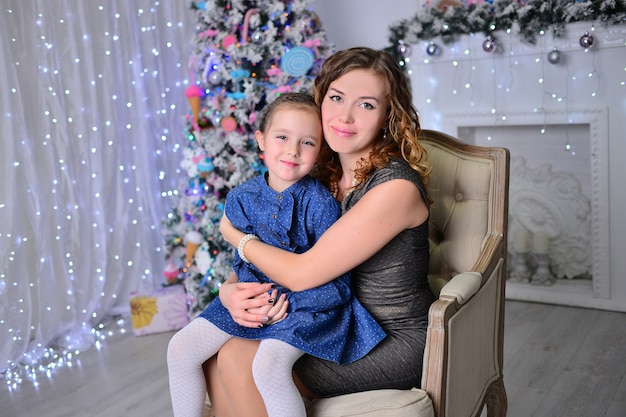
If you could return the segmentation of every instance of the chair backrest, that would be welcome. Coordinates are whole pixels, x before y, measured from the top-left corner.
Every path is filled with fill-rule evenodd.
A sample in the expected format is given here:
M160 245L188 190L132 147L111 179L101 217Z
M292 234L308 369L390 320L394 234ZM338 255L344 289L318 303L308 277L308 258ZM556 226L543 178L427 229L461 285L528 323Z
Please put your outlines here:
M429 192L434 201L432 208L429 234L431 256L429 268L429 281L436 295L452 277L465 272L478 272L481 278L480 287L469 300L443 295L431 306L422 385L433 401L436 417L462 417L479 416L484 405L491 409L489 416L506 414L506 394L504 389L502 368L503 364L504 307L506 272L509 166L510 157L507 149L499 147L483 147L466 144L443 133L425 130L420 139L427 150L432 169ZM466 273L458 277L465 281Z
M424 129L420 138L428 153L428 159L433 167L429 187L429 192L434 202L432 208L429 234L431 255L429 274L431 285L436 294L454 276L461 272L470 271L484 272L480 264L486 260L480 258L491 237L496 236L503 238L502 245L506 255L506 240L508 213L508 150L496 147L483 147L466 144L444 133Z

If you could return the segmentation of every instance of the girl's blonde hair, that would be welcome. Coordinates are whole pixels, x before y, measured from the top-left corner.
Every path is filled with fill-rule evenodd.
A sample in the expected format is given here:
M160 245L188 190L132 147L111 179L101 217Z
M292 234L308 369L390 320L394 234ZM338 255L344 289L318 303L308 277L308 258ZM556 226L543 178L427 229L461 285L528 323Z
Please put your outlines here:
M321 118L319 105L316 102L311 94L302 92L290 92L288 93L283 93L264 108L261 118L259 128L261 132L266 133L276 112L282 107L287 106L291 109L296 110L302 110L309 111Z

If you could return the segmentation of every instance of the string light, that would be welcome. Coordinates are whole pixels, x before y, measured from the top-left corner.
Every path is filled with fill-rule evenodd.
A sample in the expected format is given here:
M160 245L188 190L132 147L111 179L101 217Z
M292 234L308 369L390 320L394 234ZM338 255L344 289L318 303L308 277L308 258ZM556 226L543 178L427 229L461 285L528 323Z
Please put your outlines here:
M128 312L128 293L134 289L160 286L161 240L158 226L168 207L167 199L177 193L180 132L186 108L184 89L187 83L185 63L188 34L186 19L193 18L187 6L144 0L141 7L123 2L90 3L80 15L44 8L19 9L20 18L34 35L26 37L23 28L9 22L18 12L6 7L0 21L8 37L2 39L9 76L3 80L13 108L3 108L0 124L5 135L14 139L0 158L11 169L5 181L15 180L0 196L0 290L0 377L12 391L28 380L36 387L43 378L51 378L58 368L80 366L79 356L84 350L104 347L108 336L127 333L128 321L112 319ZM71 36L76 27L86 28L79 38ZM142 56L136 48L149 52ZM158 202L158 194L167 200Z

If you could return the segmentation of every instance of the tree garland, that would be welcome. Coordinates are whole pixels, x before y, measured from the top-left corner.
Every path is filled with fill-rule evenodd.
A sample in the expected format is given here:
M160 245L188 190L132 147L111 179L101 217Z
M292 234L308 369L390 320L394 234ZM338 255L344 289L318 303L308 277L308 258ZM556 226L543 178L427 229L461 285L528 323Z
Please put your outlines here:
M402 65L404 61L403 50L409 44L414 44L422 40L431 40L439 37L444 44L454 43L461 35L477 33L482 33L495 40L494 31L516 30L523 40L534 45L538 34L550 30L555 38L563 36L566 23L581 21L598 21L606 25L614 25L626 22L626 0L591 0L585 1L563 0L531 0L527 1L513 0L494 0L466 6L427 7L416 14L413 18L400 20L391 26L389 40L392 44L386 49L395 56Z

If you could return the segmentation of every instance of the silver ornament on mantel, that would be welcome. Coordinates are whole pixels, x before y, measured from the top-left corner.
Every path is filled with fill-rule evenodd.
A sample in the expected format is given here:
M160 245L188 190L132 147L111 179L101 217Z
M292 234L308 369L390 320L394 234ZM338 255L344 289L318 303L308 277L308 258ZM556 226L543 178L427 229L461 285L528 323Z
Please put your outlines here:
M548 55L548 61L552 64L558 64L561 60L561 52L554 48Z
M497 48L497 44L490 35L483 43L482 46L483 50L490 53L495 51Z
M579 42L581 46L582 47L587 49L592 47L594 43L594 37L587 32L580 38Z
M440 47L436 43L432 42L427 45L426 50L427 55L431 56L431 57L439 55L441 51Z

